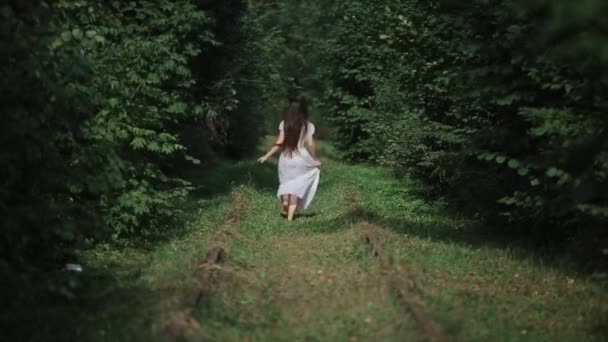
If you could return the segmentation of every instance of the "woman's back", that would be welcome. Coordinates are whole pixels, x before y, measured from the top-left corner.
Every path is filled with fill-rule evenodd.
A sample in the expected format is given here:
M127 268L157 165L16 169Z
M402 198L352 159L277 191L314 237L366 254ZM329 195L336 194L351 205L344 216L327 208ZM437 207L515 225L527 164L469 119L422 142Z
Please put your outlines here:
M296 211L307 209L315 195L319 182L320 164L316 156L316 147L314 139L315 127L308 119L308 105L305 97L289 98L289 103L283 115L284 119L279 126L279 133L275 144L265 155L258 159L258 162L263 163L276 152L281 151L278 164L279 188L276 195L283 203L283 213L289 221L293 221ZM307 144L309 149L305 148Z
M305 142L313 136L315 132L315 128L314 124L308 121L306 123L306 129L302 127L300 135L298 142L298 148L300 149L304 148ZM283 131L284 129L284 121L281 121L281 122L279 126L279 130Z

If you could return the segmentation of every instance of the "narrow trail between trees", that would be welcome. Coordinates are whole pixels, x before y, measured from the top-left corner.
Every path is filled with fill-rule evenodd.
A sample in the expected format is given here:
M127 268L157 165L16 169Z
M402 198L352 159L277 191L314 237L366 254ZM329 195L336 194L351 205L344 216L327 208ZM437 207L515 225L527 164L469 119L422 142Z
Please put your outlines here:
M608 20L608 1L527 1L254 0L38 1L20 0L0 3L0 32L2 108L0 212L2 231L0 242L0 330L5 341L608 341L608 110ZM306 96L322 151L321 183L312 207L291 224L279 216L277 163L255 164L263 134L276 132L287 98Z
M502 338L512 339L564 339L588 332L582 321L571 320L577 316L593 315L592 305L584 294L593 291L591 286L577 280L574 287L569 277L518 258L509 251L496 248L474 248L463 238L472 227L472 222L451 217L438 206L425 203L416 197L414 188L394 179L382 169L341 164L329 158L324 165L320 192L314 207L292 224L278 216L279 207L274 195L275 165L255 166L250 163L227 167L225 174L242 177L232 179L234 187L241 183L235 203L242 203L238 196L246 196L248 200L238 230L232 230L227 242L208 244L206 260L213 259L214 277L203 277L203 290L194 310L202 340L233 341L280 341L303 340L326 341L439 341ZM331 149L326 146L326 154L332 155Z
M335 161L331 146L323 145L324 160L320 190L312 208L290 224L279 216L279 204L276 198L276 165L255 165L253 161L223 163L197 173L213 185L201 186L186 211L191 211L191 223L183 233L149 251L98 249L84 255L85 269L100 270L120 265L106 292L87 305L92 310L81 318L82 327L75 336L89 340L234 341L468 341L503 340L566 341L601 336L601 287L565 266L544 264L517 249L501 247L475 238L475 223L449 214L442 206L421 200L417 183L393 178L386 170L362 165L348 165ZM102 308L91 306L96 302L105 302Z

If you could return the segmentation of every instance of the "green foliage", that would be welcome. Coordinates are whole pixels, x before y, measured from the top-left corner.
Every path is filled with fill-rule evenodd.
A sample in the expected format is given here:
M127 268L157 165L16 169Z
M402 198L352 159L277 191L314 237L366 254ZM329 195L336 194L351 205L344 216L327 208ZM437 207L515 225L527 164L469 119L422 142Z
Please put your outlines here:
M3 219L2 258L18 263L48 258L95 240L124 237L148 237L159 234L175 223L180 204L191 188L190 184L177 176L179 169L208 157L214 152L234 151L239 156L256 144L260 130L253 129L263 118L248 113L255 110L253 103L239 100L248 97L255 98L259 88L246 88L241 80L256 71L256 65L246 68L242 64L252 50L242 46L250 29L242 23L246 2L239 0L209 3L187 0L169 1L157 0L97 2L86 0L30 1L0 4L2 61L0 87L3 94L2 113L3 119L0 155L3 182L0 194L0 209Z
M324 47L331 44L333 18L332 11L335 5L333 0L302 1L289 0L285 1L252 1L246 17L246 23L251 26L249 42L255 52L247 54L257 71L252 79L260 88L262 109L266 114L266 130L274 133L280 120L286 99L290 95L305 93L313 100L312 118L318 126L323 126L324 118L321 114L327 110L322 98L327 81L322 77Z
M96 2L88 0L9 1L0 5L2 124L0 209L6 233L1 241L2 257L15 263L56 254L60 250L111 237L151 237L171 226L191 185L179 176L182 169L208 161L216 152L242 158L252 152L263 129L274 131L286 96L304 90L313 96L317 124L329 121L334 127L338 147L345 157L388 165L401 174L412 174L429 182L436 196L448 196L454 203L490 218L501 216L533 226L583 227L605 221L607 215L606 108L607 81L604 66L608 60L604 1L586 0L575 6L564 0L535 2L482 0L390 1L243 1L156 0Z
M340 148L348 158L370 160L394 167L397 172L414 174L430 183L439 195L449 195L453 201L487 216L504 215L513 220L550 226L586 226L604 218L606 210L606 119L601 113L606 111L608 86L604 68L608 54L605 22L600 18L607 8L605 2L593 0L573 5L566 1L539 2L532 4L520 1L377 1L343 1L335 12L335 36L325 52L325 78L332 81L326 92Z

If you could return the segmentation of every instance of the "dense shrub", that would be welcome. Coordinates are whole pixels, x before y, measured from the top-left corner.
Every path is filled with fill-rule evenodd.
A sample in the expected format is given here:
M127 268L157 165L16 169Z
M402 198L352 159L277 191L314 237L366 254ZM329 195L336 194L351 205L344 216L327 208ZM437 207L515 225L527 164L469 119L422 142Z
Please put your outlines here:
M238 127L246 123L250 128L260 124L261 115L249 115L251 103L238 101L245 97L255 98L259 88L244 87L242 80L255 70L255 63L244 69L240 63L251 50L242 45L248 32L242 21L246 7L245 1L140 0L136 1L30 1L8 1L0 6L1 45L0 90L3 94L0 160L3 166L0 199L3 232L0 257L12 263L29 262L55 255L58 250L98 239L113 237L146 237L163 231L177 216L179 205L190 189L189 183L175 176L175 168L185 166L180 160L198 163L196 158L207 157L212 153L230 151L238 156L255 144L260 130L239 131Z
M430 184L436 196L447 196L452 203L488 218L506 218L543 233L554 227L569 228L603 224L606 216L606 134L608 38L604 15L608 9L604 0L585 0L576 4L563 0L526 2L521 0L437 0L267 1L224 0L50 1L7 1L0 5L0 89L3 95L2 110L0 212L4 229L0 257L14 263L47 258L63 248L111 237L148 237L163 231L174 219L191 185L179 177L180 169L208 159L218 153L238 157L250 156L264 127L273 133L287 94L305 91L314 97L315 122L327 116L336 133L336 143L346 158L388 165L399 174L410 173Z
M257 72L253 80L258 83L263 91L261 102L266 116L266 131L275 133L287 96L297 94L306 94L312 101L312 111L313 119L321 129L324 123L325 104L322 97L328 81L323 76L324 64L323 56L326 47L332 44L332 28L336 5L334 0L301 1L288 0L284 1L253 1L247 15L247 22L254 28L248 31L254 33L250 41L258 53L247 55L260 67L254 68Z
M452 202L490 217L502 215L540 231L542 227L587 226L606 217L606 119L608 80L605 67L608 57L607 24L602 18L608 9L604 1L590 0L579 3L558 0L536 2L512 1L343 1L335 14L336 35L327 51L327 78L333 82L327 91L327 99L333 105L331 113L340 148L348 158L374 161L394 167L399 173L412 173L428 182L439 195L449 195Z

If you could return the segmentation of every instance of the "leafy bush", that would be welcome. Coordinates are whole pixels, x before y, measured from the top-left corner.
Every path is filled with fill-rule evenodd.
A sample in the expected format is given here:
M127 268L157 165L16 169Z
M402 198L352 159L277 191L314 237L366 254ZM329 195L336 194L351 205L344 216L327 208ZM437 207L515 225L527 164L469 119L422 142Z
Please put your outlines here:
M326 52L326 76L332 83L326 93L340 146L346 157L374 161L394 167L400 173L412 173L430 183L438 195L449 195L453 202L489 217L504 216L516 222L525 222L531 227L584 227L605 219L606 213L606 118L600 114L606 110L607 79L603 67L608 59L607 37L603 33L607 27L601 18L607 9L605 2L593 0L575 4L565 1L536 2L508 1L376 1L345 1L335 13L336 38Z
M241 45L249 31L242 21L247 3L240 0L217 2L145 0L137 1L40 1L30 0L0 4L2 57L0 88L4 95L1 158L3 183L0 195L0 209L3 219L2 258L12 262L28 262L53 256L59 250L97 239L124 237L148 237L163 231L176 219L180 203L191 189L188 182L175 176L177 168L184 167L184 161L198 163L197 157L208 157L211 151L237 150L238 154L254 145L260 131L252 129L240 133L237 128L247 122L249 127L259 125L261 115L247 115L253 104L237 100L247 96L255 98L259 88L245 88L242 82L258 65L244 71L239 63L251 51Z

